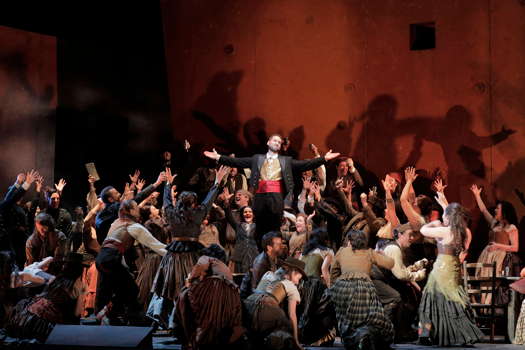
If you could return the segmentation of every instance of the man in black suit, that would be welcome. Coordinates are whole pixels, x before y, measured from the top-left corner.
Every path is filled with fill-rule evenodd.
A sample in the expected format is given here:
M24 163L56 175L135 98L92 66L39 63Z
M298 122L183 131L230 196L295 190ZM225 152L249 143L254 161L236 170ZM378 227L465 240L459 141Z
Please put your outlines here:
M288 156L278 155L283 141L281 135L273 134L268 138L268 152L264 154L257 154L251 157L237 158L222 156L215 151L205 151L204 156L216 160L220 164L238 168L251 168L251 175L249 185L250 189L254 194L253 210L255 215L258 239L268 231L279 231L285 202L291 206L294 186L293 172L302 172L316 168L337 157L340 153L327 152L324 157L318 157L311 160L295 160Z

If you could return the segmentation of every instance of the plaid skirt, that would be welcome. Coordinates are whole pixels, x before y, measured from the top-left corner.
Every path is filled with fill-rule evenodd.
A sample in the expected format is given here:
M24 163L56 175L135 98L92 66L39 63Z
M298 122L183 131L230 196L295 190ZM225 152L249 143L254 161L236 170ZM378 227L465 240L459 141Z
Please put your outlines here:
M378 298L373 284L369 278L363 277L356 277L352 278L342 278L336 281L333 286L329 289L330 297L335 309L338 327L341 337L347 337L360 327L366 326L377 329L383 342L391 343L393 341L394 331L393 324L385 315L383 307Z

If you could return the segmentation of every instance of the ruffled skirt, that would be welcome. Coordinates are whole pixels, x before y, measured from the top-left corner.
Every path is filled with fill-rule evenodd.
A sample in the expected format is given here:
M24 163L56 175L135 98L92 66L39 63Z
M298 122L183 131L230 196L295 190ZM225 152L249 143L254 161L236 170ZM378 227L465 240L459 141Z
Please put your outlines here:
M476 343L484 335L474 323L474 316L465 291L459 283L460 276L459 261L457 257L443 254L438 256L432 271L429 276L427 284L424 290L419 309L420 326L419 333L421 338L429 339L432 344L440 346L467 345Z

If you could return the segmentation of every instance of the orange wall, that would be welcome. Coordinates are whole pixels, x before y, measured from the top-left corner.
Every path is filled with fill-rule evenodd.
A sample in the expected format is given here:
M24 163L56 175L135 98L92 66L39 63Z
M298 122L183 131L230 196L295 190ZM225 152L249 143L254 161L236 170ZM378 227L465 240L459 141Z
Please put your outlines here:
M33 168L37 169L48 179L48 183L52 183L54 170L55 139L54 128L54 114L57 104L56 94L57 82L56 55L56 39L52 37L0 26L0 92L0 185L3 192L6 185L14 183L17 173Z
M448 176L450 200L460 200L471 208L473 201L467 188L474 182L484 185L495 184L488 192L491 200L496 196L514 201L521 215L525 211L512 192L515 187L525 190L525 117L525 8L520 1L361 0L265 0L253 1L161 0L165 34L174 136L180 139L189 138L196 144L218 145L221 150L253 150L247 146L257 141L258 131L290 135L301 157L310 157L307 146L311 141L324 150L330 148L350 155L379 176L410 163L430 171L439 168ZM409 23L436 22L436 49L427 51L409 51ZM486 136L499 131L503 126L517 130L514 135L494 146ZM207 125L193 116L192 111L198 111L214 120ZM235 48L231 55L224 51L229 43ZM226 131L221 137L217 130Z

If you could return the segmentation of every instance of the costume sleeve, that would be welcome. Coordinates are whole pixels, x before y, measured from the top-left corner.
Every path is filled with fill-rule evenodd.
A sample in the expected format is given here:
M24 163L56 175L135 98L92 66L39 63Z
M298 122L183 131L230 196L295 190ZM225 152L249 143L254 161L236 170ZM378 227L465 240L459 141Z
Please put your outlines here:
M128 226L128 231L130 235L134 238L140 243L156 252L159 255L163 256L167 253L166 249L166 245L157 240L145 227L137 223L132 225Z
M297 301L297 303L300 303L301 301L300 295L298 290L296 286L290 281L286 279L282 281L281 282L285 289L288 300Z
M252 162L252 157L247 157L239 158L224 156L220 156L218 163L222 165L226 165L231 167L240 168L251 168Z
M397 246L392 244L384 249L384 254L394 260L394 265L391 270L395 277L400 280L405 281L416 281L421 280L424 276L424 271L421 270L417 272L412 272L405 266L403 262L401 249Z
M294 171L302 172L315 169L326 163L326 161L324 157L319 157L309 160L296 160L292 159L291 164Z
M372 258L372 262L380 267L382 267L388 269L392 269L394 266L394 259L379 253L375 251L371 250Z

